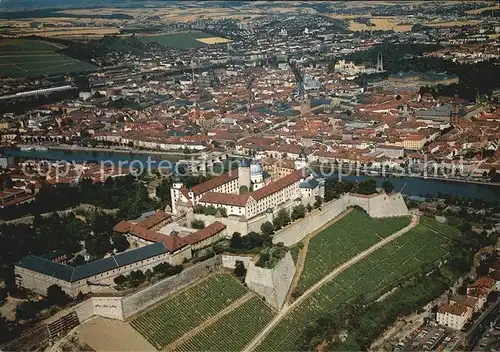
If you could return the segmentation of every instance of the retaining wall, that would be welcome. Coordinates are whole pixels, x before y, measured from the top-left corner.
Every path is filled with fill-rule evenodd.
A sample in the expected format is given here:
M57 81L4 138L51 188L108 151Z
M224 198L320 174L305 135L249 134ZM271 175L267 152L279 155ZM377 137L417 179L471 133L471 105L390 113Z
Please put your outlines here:
M93 296L87 300L73 307L72 310L76 312L80 322L84 321L95 315L113 319L124 320L164 299L170 294L181 289L206 276L212 272L222 269L222 260L221 256L216 256L186 269L177 275L165 279L140 291L124 297L118 294L106 296L106 295Z
M247 256L227 255L221 255L222 259L222 266L225 268L231 269L235 269L236 265L236 261L242 261L245 268L248 269L249 266L251 261L253 260L253 256Z
M320 228L339 215L348 208L354 206L359 206L365 210L371 218L378 218L404 216L408 216L409 212L403 198L399 193L389 195L382 193L369 196L353 194L346 194L336 200L330 202L323 205L321 211L316 210L305 218L295 222L275 234L273 241L274 244L281 242L286 246L290 246L300 241L309 234Z
M253 262L250 262L246 275L245 282L249 288L265 298L266 302L277 309L280 310L283 304L294 277L296 269L293 259L290 252L286 252L288 253L271 269L257 267Z

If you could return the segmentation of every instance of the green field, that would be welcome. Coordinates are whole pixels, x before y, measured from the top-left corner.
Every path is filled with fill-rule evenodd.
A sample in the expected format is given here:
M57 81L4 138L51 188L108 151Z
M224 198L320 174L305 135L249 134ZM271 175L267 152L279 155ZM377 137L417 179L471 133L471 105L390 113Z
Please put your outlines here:
M235 279L226 275L215 275L180 293L169 298L159 305L151 309L140 315L131 321L131 325L149 341L154 346L160 349L170 344L188 332L236 301L248 292L246 288L239 282Z
M401 217L382 219L373 219L364 211L357 209L353 209L350 213L311 239L309 245L304 264L304 268L297 289L297 293L302 293L334 269L351 258L375 244L384 238L407 226L410 222L410 217Z
M19 77L40 76L54 74L82 72L94 70L96 66L90 64L70 57L57 52L58 48L50 43L36 40L12 39L7 40L0 40L0 75L5 75L11 77Z
M192 31L188 32L184 32L165 34L156 35L140 37L139 40L145 43L156 42L167 47L172 48L178 49L197 48L204 47L208 46L208 45L198 41L195 39L202 38L214 37L214 35L209 34L199 31Z
M389 289L399 281L414 275L425 267L436 262L448 253L452 239L458 236L457 230L429 219L423 219L421 224L392 242L384 246L361 261L347 269L334 279L323 286L290 311L271 331L264 340L257 348L258 351L288 351L293 350L295 343L309 323L315 321L326 313L341 309L348 302L361 296L368 297L376 297Z
M257 297L252 298L197 334L174 350L181 351L241 351L267 324L272 318L274 314L271 308L266 305L261 299Z

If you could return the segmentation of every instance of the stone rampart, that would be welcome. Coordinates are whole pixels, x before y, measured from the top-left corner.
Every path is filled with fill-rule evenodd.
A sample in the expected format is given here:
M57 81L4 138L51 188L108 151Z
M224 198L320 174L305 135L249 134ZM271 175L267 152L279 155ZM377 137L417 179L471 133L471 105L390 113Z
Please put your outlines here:
M377 218L405 216L409 216L409 211L401 194L389 194L382 193L373 195L345 194L338 199L324 204L321 211L315 210L305 218L298 220L275 234L273 238L273 243L276 244L281 242L286 246L290 246L300 241L308 235L325 225L337 216L350 207L358 206L365 210L370 217Z
M267 303L279 310L282 307L294 277L296 269L293 259L290 252L287 252L284 258L283 258L271 269L258 267L252 262L250 262L245 279L247 286L265 299Z

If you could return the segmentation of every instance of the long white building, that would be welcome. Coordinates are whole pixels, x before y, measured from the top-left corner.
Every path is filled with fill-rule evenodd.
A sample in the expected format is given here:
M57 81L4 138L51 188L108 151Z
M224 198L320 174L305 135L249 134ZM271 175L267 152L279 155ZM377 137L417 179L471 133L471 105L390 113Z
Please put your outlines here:
M295 163L297 170L281 178L274 181L264 173L259 164L251 164L244 158L237 170L232 170L227 173L205 182L190 189L186 188L180 180L176 179L171 190L172 208L174 213L184 212L188 208L192 208L197 205L210 206L217 208L225 208L227 216L242 216L248 219L252 218L290 200L305 197L313 199L317 196L323 197L323 185L311 175L305 167L307 160L300 157ZM240 189L243 185L248 192L240 193Z

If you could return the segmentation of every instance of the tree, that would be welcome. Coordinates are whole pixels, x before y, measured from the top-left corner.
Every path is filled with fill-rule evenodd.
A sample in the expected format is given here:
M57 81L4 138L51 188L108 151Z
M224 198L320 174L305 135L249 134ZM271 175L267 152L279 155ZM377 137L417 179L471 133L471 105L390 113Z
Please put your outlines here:
M113 280L116 285L122 285L127 282L127 278L123 275L118 275L118 276L113 279L115 280Z
M130 247L130 244L126 238L123 234L116 234L112 236L112 240L114 247L115 248L117 252L122 252L126 250Z
M241 249L243 248L243 244L241 236L242 235L238 232L234 232L230 241L230 247L236 249Z
M472 230L472 225L468 222L464 222L461 227L462 232L467 233L471 232Z
M295 221L296 220L300 218L304 218L305 216L306 211L305 207L301 204L298 205L294 207L291 215L291 219Z
M361 194L370 195L376 192L376 183L375 179L368 179L362 182L360 182L357 186L357 190L356 188L357 193Z
M26 301L19 304L16 308L16 320L30 320L35 318L40 310L39 307L39 303L32 301Z
M291 219L289 213L286 209L282 209L278 212L277 216L281 221L282 226L284 226L288 225L291 221Z
M321 197L317 196L314 204L314 208L316 209L321 207L322 203L322 201Z
M129 276L129 281L132 287L136 287L138 286L145 281L146 278L144 274L141 270L135 270L137 271L132 271Z
M261 225L261 231L264 236L272 236L274 233L274 227L272 223L268 221Z
M389 181L387 180L383 182L382 187L386 193L391 193L394 189L394 185Z
M191 224L192 228L197 229L203 229L205 227L205 223L201 220L193 220Z
M53 305L62 306L66 304L70 301L70 297L62 290L60 286L54 284L50 286L49 286L47 290L47 298L49 305Z
M280 230L283 226L283 223L281 218L280 217L276 217L273 221L273 226L275 231L276 231Z
M247 186L245 185L241 185L243 186L240 186L239 190L239 194L245 194L249 192L249 190Z
M311 212L313 210L313 206L309 203L308 203L306 208L308 212Z
M244 266L243 261L237 260L235 263L235 267L234 272L235 276L239 278L244 278L246 274L246 269Z

